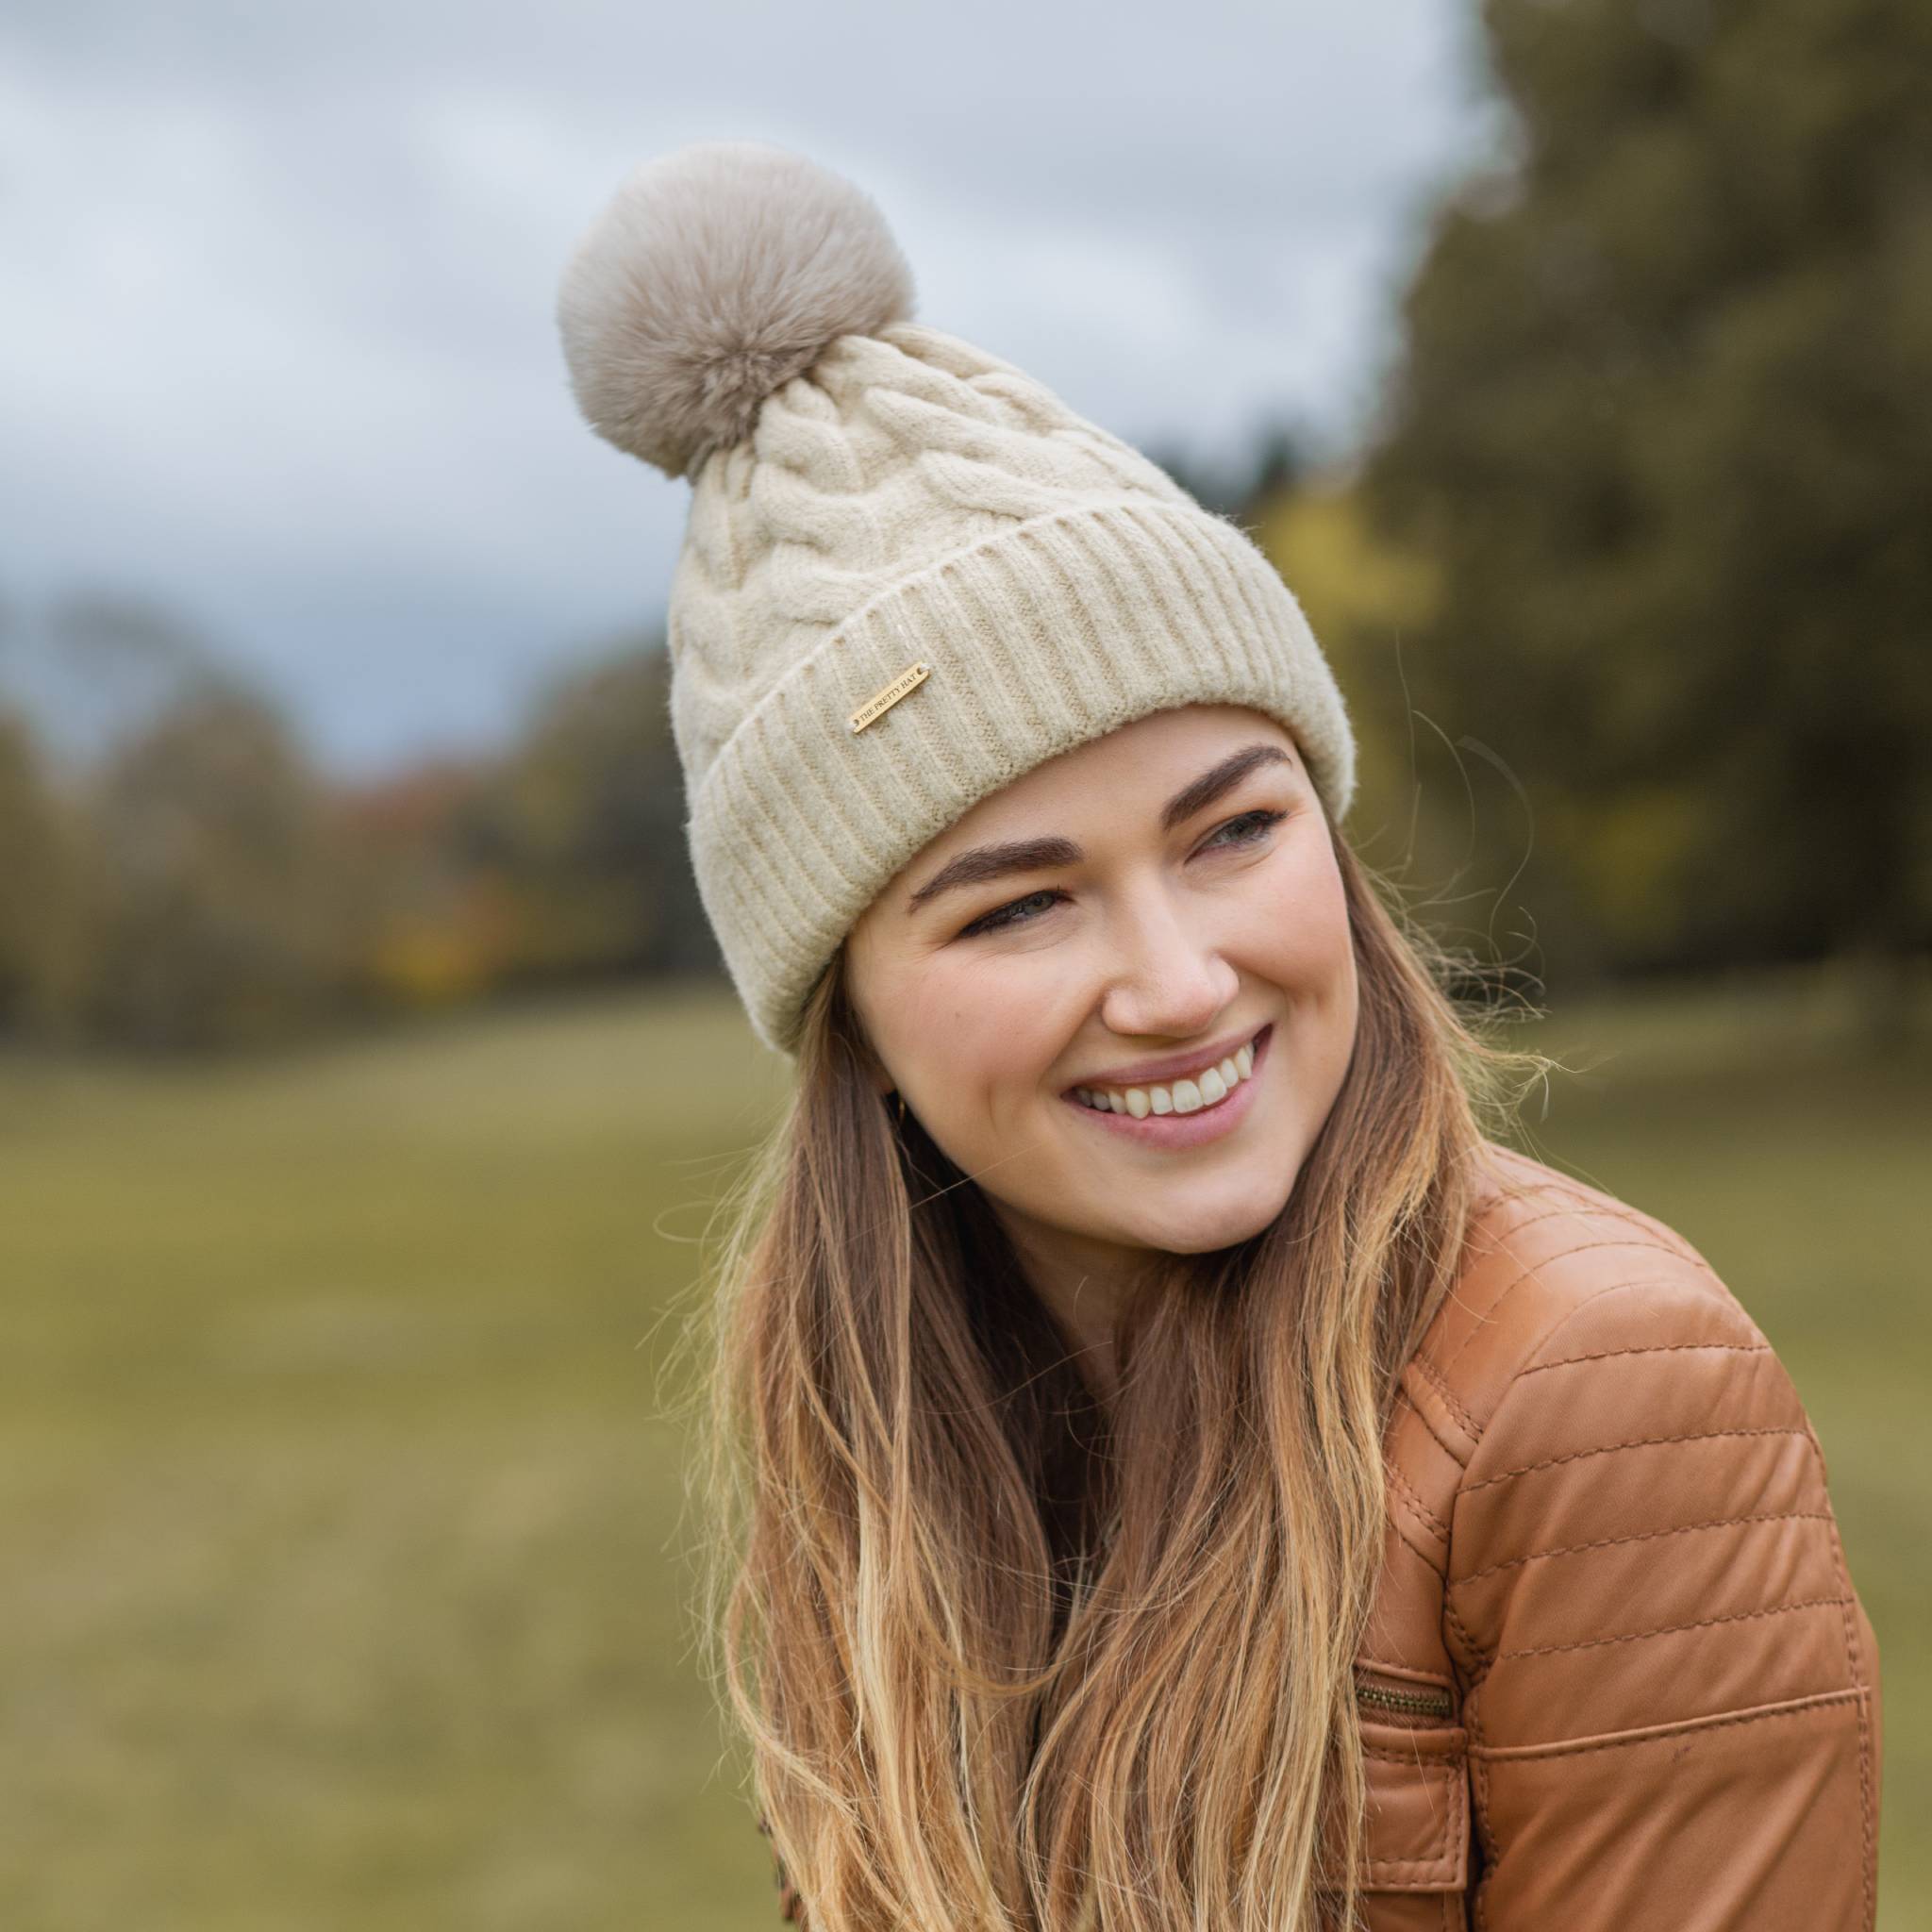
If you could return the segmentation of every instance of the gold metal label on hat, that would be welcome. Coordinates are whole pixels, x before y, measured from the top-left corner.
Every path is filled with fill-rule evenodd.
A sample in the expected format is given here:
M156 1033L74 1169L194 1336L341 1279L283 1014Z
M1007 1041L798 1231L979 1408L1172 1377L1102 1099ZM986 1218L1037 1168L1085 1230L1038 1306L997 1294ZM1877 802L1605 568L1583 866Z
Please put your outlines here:
M850 724L854 733L861 731L926 679L930 670L929 664L917 660L906 668L850 716Z

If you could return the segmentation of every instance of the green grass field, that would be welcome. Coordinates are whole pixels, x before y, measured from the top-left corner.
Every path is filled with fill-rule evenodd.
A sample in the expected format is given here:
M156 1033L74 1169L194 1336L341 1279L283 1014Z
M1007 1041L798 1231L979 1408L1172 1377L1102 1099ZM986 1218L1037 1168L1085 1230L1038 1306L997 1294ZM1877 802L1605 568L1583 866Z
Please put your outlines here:
M0 1256L6 1287L0 1441L6 1751L0 1754L0 1925L12 1932L737 1931L776 1924L768 1857L738 1790L737 1761L696 1668L681 1552L703 1529L683 1493L678 1430L660 1407L664 1349L694 1277L710 1202L777 1100L782 1065L756 1048L729 997L707 993L525 1010L213 1073L53 1062L0 1065ZM1859 1059L1831 1002L1802 980L1566 1011L1534 1038L1591 1071L1526 1108L1527 1145L1671 1221L1705 1251L1779 1347L1820 1430L1852 1567L1883 1646L1886 1703L1885 1932L1932 1924L1932 1859L1912 1826L1931 1801L1932 1510L1923 1424L1932 1048Z

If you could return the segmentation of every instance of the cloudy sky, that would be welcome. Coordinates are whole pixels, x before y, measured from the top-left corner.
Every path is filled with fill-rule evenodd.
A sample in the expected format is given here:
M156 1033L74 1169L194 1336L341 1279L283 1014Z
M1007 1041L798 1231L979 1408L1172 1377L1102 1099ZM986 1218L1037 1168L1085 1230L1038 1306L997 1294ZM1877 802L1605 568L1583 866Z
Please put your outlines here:
M659 612L684 521L687 490L601 444L575 416L554 332L553 291L570 245L631 164L693 139L753 137L797 148L854 177L879 204L915 271L920 317L1018 363L1129 441L1227 459L1271 414L1345 439L1370 405L1390 348L1390 315L1432 196L1492 140L1467 0L1190 0L1190 4L868 0L666 6L633 0L10 0L0 25L0 584L12 658L30 657L37 613L76 590L148 598L193 624L287 701L330 763L364 771L501 734L545 674Z

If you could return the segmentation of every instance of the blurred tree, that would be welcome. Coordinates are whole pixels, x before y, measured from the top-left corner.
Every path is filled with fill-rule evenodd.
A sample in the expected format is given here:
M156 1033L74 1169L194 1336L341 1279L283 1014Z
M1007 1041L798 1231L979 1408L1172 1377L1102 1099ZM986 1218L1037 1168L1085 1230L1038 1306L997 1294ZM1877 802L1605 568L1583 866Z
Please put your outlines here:
M32 728L24 715L0 710L0 1034L37 1034L51 1030L65 1021L76 986L79 943L73 842L60 803L50 784Z
M41 645L27 673L46 736L68 757L84 764L99 758L221 675L220 658L201 631L175 612L138 591L118 589L75 591L53 602L40 628Z
M1249 515L1257 542L1276 567L1300 603L1344 691L1357 739L1357 784L1362 802L1351 814L1351 833L1358 841L1371 836L1365 822L1410 813L1413 777L1399 654L1407 638L1430 621L1439 593L1427 559L1386 541L1364 512L1358 479L1337 473L1301 476L1257 499Z
M1405 302L1406 352L1367 470L1374 512L1441 571L1441 597L1406 665L1415 699L1451 736L1477 733L1506 758L1534 800L1537 834L1519 896L1593 923L1592 950L1614 967L1690 966L1847 952L1894 959L1932 942L1932 550L1924 526L1932 482L1932 8L1907 0L1488 0L1482 10L1494 72L1513 114L1513 155L1447 201Z
M1294 491L1316 466L1311 437L1299 426L1284 421L1266 423L1257 438L1253 467L1241 510L1251 513L1257 504L1276 499Z
M511 884L519 912L515 953L520 974L535 977L621 972L649 974L718 974L723 970L686 855L684 794L668 710L670 659L656 637L625 641L590 667L554 685L478 818L474 836L492 854Z
M1512 988L1533 992L1549 969L1545 950L1510 886L1523 854L1523 822L1512 796L1505 825L1518 834L1515 850L1497 839L1486 854L1472 837L1472 815L1480 823L1478 800L1507 791L1469 752L1487 757L1484 747L1446 743L1432 714L1413 704L1407 668L1441 601L1437 575L1426 556L1389 541L1366 514L1359 476L1347 468L1296 475L1287 486L1259 497L1246 516L1257 541L1289 584L1337 674L1357 738L1357 793L1347 824L1351 844L1363 859L1403 889L1406 902L1451 947L1470 956L1472 994ZM1474 772L1487 782L1479 795L1471 781Z
M179 699L119 747L96 773L89 790L94 934L90 1008L94 1021L108 1036L150 1048L202 1048L275 1039L315 1022L337 1001L343 973L340 883L314 778L281 720L262 699L234 684L212 680Z
M1314 464L1314 435L1299 423L1277 417L1263 418L1236 455L1219 459L1200 458L1173 442L1150 444L1145 453L1201 506L1246 525L1258 506L1291 489Z
M357 991L378 1005L424 1008L458 1004L491 991L515 966L517 921L514 900L484 826L498 774L493 763L432 760L375 782L338 791L332 805L335 829L345 861L345 916Z

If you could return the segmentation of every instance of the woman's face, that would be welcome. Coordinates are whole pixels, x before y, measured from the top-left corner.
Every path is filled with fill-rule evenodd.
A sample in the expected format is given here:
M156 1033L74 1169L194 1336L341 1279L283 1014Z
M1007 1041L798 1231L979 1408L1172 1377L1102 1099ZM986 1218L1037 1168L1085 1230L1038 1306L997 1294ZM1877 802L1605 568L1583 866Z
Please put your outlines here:
M852 929L845 952L846 991L894 1087L945 1156L983 1188L1022 1253L1052 1269L1094 1273L1155 1248L1184 1254L1217 1250L1255 1235L1280 1212L1338 1092L1354 1047L1358 991L1343 889L1324 812L1291 733L1260 713L1235 706L1192 706L1146 717L1047 762L975 806L904 867ZM1124 1111L1094 1109L1080 1090L1118 1097ZM1243 1078L1218 1099L1227 1061Z

